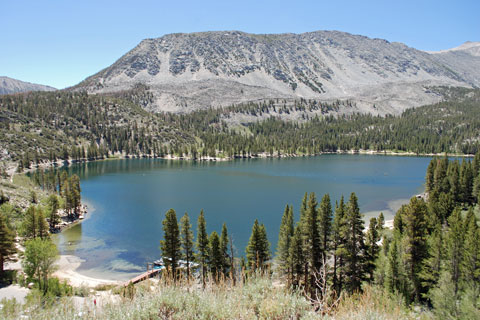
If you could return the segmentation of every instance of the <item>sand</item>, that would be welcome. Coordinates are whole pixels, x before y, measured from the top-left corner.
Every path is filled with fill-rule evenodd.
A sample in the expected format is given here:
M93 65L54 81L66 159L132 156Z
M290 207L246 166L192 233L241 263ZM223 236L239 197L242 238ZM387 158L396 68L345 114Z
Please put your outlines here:
M59 259L56 264L58 268L54 275L60 279L65 280L71 285L77 287L84 286L88 287L93 288L99 285L112 284L118 285L123 282L110 280L95 278L87 276L81 274L76 271L80 265L82 261L81 259L75 256L69 255L61 255Z

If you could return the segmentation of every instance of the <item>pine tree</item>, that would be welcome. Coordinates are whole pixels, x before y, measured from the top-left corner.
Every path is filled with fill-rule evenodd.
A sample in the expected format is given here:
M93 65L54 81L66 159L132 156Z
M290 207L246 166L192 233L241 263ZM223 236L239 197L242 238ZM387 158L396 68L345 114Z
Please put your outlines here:
M403 213L402 220L404 223L404 235L405 247L404 262L406 266L406 271L411 287L411 300L413 301L419 302L423 292L421 281L419 274L423 265L423 260L427 257L426 237L428 233L426 220L427 210L426 204L423 200L413 197Z
M456 296L458 294L461 272L461 263L463 259L463 254L464 238L465 232L462 219L461 218L461 211L457 207L454 211L448 220L449 229L446 235L445 243L446 247L446 270L450 273L454 286L454 290Z
M480 173L479 173L474 180L474 183L472 191L472 199L476 201L477 204L480 204Z
M270 242L269 242L267 233L265 225L262 223L259 228L260 246L260 253L261 251L260 261L264 264L267 262L271 259L270 248Z
M447 175L449 183L449 187L450 187L449 193L451 197L453 202L458 202L460 199L460 190L461 192L460 183L460 168L458 160L456 160L448 164Z
M322 262L324 267L328 266L327 265L327 261L330 249L332 245L331 243L332 223L332 210L330 198L329 194L325 194L322 199L320 205L318 217L318 223L320 239L320 248L321 256L323 257Z
M400 252L399 247L401 239L401 236L397 229L395 230L393 239L389 246L389 249L387 255L387 263L385 281L385 286L387 290L392 293L401 292L403 291L401 270L400 269Z
M259 224L257 219L256 219L252 228L252 232L247 246L246 251L247 260L249 268L254 271L259 268L263 269L265 262L270 258L269 251L269 245L267 237L266 232L265 226Z
M379 232L382 233L385 228L385 220L383 212L380 212L379 216L377 220L378 228Z
M343 227L342 237L345 239L345 243L344 247L345 251L345 288L351 293L360 290L361 284L365 277L365 236L363 232L364 228L363 218L358 205L358 199L354 192L352 193L348 202L345 217L345 223Z
M305 260L303 248L302 227L299 225L297 225L294 230L294 234L291 240L291 244L289 250L289 254L288 256L291 281L294 287L298 287L302 278L304 270Z
M478 176L480 173L480 151L478 151L475 155L472 164L473 174L474 176Z
M380 250L378 244L380 238L380 234L378 228L377 220L374 216L370 220L368 231L367 231L365 243L366 247L366 256L365 254L366 262L366 273L369 274L369 281L373 281L373 275L375 267L375 262L378 256Z
M197 249L198 261L200 262L202 270L202 279L203 287L205 287L206 270L207 260L208 262L209 242L208 235L206 229L206 223L203 210L201 210L200 214L197 221L197 240L196 245Z
M464 160L462 162L460 173L460 201L464 203L472 203L473 184L474 176L472 167L471 163Z
M463 257L461 267L462 277L465 283L468 283L474 286L476 290L480 289L480 228L478 227L476 219L474 214L467 215L467 226L466 230Z
M56 226L60 221L60 216L58 215L59 203L57 195L53 194L52 194L48 197L47 201L49 209L49 220L50 230L55 230Z
M321 256L320 239L318 224L318 214L317 205L318 205L315 194L312 192L309 197L307 205L307 209L303 216L303 221L301 221L303 232L303 238L304 254L306 262L304 267L305 285L308 293L309 289L313 295L315 288L316 275L320 270L322 258Z
M176 214L173 209L169 209L166 213L165 218L162 223L163 227L164 235L164 240L160 240L162 253L164 263L167 268L170 268L175 282L176 278L176 271L179 261L181 257L181 245L179 229Z
M449 185L447 174L448 166L449 162L447 157L445 156L444 158L440 159L437 160L437 163L435 167L434 178L434 187L433 191L435 191L439 193L448 193L450 188Z
M36 212L36 208L33 206L31 206L26 210L21 229L23 234L26 239L33 239L37 237L38 235L38 220Z
M0 278L3 278L4 270L4 263L11 260L13 254L16 253L15 240L15 234L8 226L5 218L3 213L0 213Z
M426 180L426 192L430 192L434 190L434 178L435 168L437 163L437 159L435 158L433 158L430 162L428 168L427 167Z
M217 232L213 231L209 238L209 262L208 260L210 271L214 277L215 281L218 281L219 277L222 272L222 268L223 258L220 246L220 239Z
M333 268L333 287L337 294L340 295L342 288L343 284L344 272L343 273L344 265L344 258L346 254L344 246L345 246L345 240L343 236L344 231L345 215L345 209L344 198L342 194L340 202L336 207L334 219L332 228L333 232L333 251L334 255Z
M229 248L229 239L228 232L225 222L222 227L222 229L220 237L220 248L222 261L221 262L221 272L225 275L227 275L230 267L230 257L228 252Z
M427 241L427 247L428 253L423 263L422 268L420 273L420 277L422 280L422 285L427 293L434 287L436 286L441 272L442 263L444 259L444 253L443 232L441 224L437 224L432 233L428 236Z
M190 223L189 217L186 211L184 215L180 221L181 227L180 234L181 238L182 254L186 262L187 272L187 279L190 279L190 264L194 259L194 238L193 233L191 229L192 227Z
M276 252L277 262L280 273L284 275L289 273L290 266L289 265L289 252L290 248L291 240L293 236L294 229L293 212L293 207L286 205L282 218L278 239L277 250Z
M47 222L43 214L43 210L41 208L37 208L36 210L37 228L37 236L43 239L44 239L50 236L49 235L48 229L49 227Z

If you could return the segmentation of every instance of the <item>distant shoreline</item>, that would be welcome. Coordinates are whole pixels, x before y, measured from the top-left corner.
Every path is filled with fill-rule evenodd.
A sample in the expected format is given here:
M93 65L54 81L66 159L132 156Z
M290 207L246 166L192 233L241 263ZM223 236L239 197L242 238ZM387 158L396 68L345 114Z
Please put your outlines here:
M404 152L400 152L388 150L383 151L371 150L338 150L334 152L322 152L315 154L300 154L276 153L272 154L265 152L254 154L223 157L201 157L195 158L188 156L180 156L170 155L162 156L144 155L146 154L137 155L115 154L107 158L93 159L84 158L79 160L71 159L67 160L49 161L44 161L37 165L33 165L31 169L24 169L22 173L26 173L33 172L40 169L45 169L67 167L74 164L94 162L105 161L128 159L152 159L198 161L200 162L207 161L215 162L232 161L238 159L254 159L277 158L290 158L313 157L325 155L362 155L385 156L427 157L450 157L473 158L474 154L440 153L426 153ZM7 169L12 179L14 174L18 174L16 170L18 166L12 166Z

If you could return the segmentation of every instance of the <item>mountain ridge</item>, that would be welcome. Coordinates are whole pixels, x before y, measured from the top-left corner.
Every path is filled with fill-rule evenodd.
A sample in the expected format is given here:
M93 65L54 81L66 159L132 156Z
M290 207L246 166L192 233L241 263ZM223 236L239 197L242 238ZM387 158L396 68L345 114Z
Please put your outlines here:
M34 91L53 91L58 90L50 86L32 83L19 80L4 76L0 76L0 94L7 94L23 92Z
M320 100L351 99L358 102L359 112L384 113L399 113L407 108L437 102L442 98L429 92L428 87L443 85L471 87L480 86L480 58L463 52L434 54L412 48L400 43L337 31L317 31L299 34L290 33L278 34L253 34L237 31L213 31L209 32L167 34L158 38L145 39L110 66L91 76L70 90L86 90L91 93L111 93L129 89L139 83L146 84L153 96L152 102L145 107L149 111L158 112L162 111L185 112L212 107L218 107L255 100L274 98L303 98Z

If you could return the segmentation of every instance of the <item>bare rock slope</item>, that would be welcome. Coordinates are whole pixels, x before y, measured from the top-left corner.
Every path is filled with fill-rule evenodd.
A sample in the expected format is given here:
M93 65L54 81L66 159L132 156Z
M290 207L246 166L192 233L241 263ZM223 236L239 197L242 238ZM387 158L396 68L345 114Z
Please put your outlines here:
M38 84L29 83L3 76L0 76L0 94L9 94L21 92L34 91L55 91L56 89L52 87Z
M335 31L322 31L299 34L283 34L259 35L233 31L180 34L171 34L158 38L145 40L110 66L75 86L74 90L87 90L94 93L106 93L127 90L139 83L146 84L153 97L145 107L151 111L186 112L197 109L222 106L243 102L273 98L302 98L322 100L349 99L356 101L359 111L378 113L398 113L408 108L438 101L442 98L428 90L428 86L447 85L470 87L480 85L480 57L475 46L467 45L457 50L434 53L430 53L414 49L403 44Z

